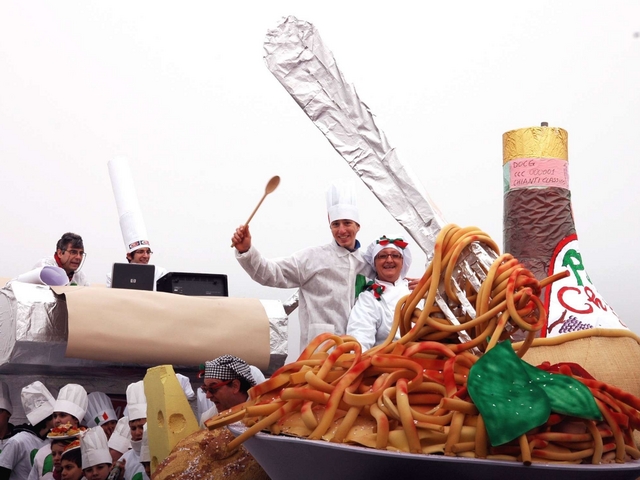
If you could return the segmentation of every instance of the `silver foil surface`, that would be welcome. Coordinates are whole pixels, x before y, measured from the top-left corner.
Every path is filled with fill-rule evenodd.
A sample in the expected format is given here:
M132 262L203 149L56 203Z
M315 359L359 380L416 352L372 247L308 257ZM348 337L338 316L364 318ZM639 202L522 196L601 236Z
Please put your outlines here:
M404 228L430 259L437 234L447 222L409 166L401 162L382 131L378 128L368 107L360 99L353 86L348 84L338 68L332 53L324 44L315 26L290 15L275 29L268 32L264 43L265 59L268 68L323 134L385 207Z
M348 83L339 69L332 53L324 44L317 30L311 23L288 16L275 29L268 31L264 44L266 66L332 145L390 213L405 229L424 252L428 260L432 258L437 235L447 223L439 209L431 199L410 166L400 160L382 132L377 126L370 110L360 99L353 85ZM475 319L475 311L460 288L463 278L469 279L477 289L486 276L486 272L497 257L495 253L481 244L475 243L463 254L454 274L453 282L464 311ZM453 324L459 324L455 314L448 306L444 289L435 297L439 305ZM459 334L462 341L469 341L468 336L463 332Z
M128 384L142 379L148 368L156 365L128 364L65 357L68 332L68 320L67 307L64 295L56 295L48 286L31 284L14 281L0 289L0 379L9 385L14 412L11 423L24 421L20 398L20 389L35 380L41 380L55 396L59 388L68 383L80 383L88 392L101 391L111 395L124 395ZM288 317L281 302L273 300L260 300L270 320L270 363L265 375L267 376L284 364L287 354L287 325ZM197 366L174 366L175 371L189 377L193 384L199 384Z

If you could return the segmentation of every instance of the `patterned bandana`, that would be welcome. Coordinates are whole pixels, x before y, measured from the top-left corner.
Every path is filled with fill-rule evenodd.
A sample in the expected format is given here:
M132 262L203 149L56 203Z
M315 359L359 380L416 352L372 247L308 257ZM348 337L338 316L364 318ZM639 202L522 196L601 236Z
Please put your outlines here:
M222 380L245 379L251 386L255 386L256 384L248 364L243 360L237 357L230 355L224 355L215 359L205 363L205 371L204 378L210 378Z

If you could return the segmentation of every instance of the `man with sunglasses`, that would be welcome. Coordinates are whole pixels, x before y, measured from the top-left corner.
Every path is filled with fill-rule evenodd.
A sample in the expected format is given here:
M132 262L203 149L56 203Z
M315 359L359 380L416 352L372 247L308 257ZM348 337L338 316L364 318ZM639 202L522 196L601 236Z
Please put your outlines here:
M410 293L409 280L405 278L411 264L411 252L406 241L401 237L390 237L383 236L369 245L362 257L376 270L376 279L367 284L364 291L360 294L350 314L347 329L347 335L353 336L360 342L363 351L380 344L388 337L393 323L396 305L401 298ZM399 339L399 328L395 335Z
M249 365L243 360L232 355L224 355L205 363L204 370L201 374L204 378L204 382L200 389L206 394L206 398L215 405L200 415L201 424L221 411L226 410L246 401L248 397L248 389L264 381L265 377L256 367Z
M89 283L84 274L80 270L84 263L86 256L84 249L83 240L81 236L67 231L58 241L56 246L56 250L53 256L44 258L37 263L33 268L34 269L46 266L51 266L63 268L69 279L69 285L88 286Z

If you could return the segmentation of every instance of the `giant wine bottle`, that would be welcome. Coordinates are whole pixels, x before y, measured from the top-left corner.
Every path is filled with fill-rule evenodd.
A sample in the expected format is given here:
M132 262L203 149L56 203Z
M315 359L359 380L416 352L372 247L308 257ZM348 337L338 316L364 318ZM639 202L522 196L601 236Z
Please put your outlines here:
M563 128L549 127L544 123L539 127L524 128L503 133L504 215L503 219L504 251L513 254L540 280L568 268L570 275L546 287L542 297L548 313L548 324L540 332L540 337L550 337L579 330L595 328L627 328L619 319L617 315L597 291L588 275L578 244L578 239L572 211L568 169L568 134Z

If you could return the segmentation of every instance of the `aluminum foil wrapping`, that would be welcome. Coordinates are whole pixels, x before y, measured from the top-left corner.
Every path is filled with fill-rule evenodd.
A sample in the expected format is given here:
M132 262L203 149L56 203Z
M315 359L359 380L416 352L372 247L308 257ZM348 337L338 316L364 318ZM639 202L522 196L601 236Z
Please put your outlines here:
M270 360L268 368L263 372L267 378L279 368L284 365L288 352L288 316L282 302L275 300L260 300L266 312L269 319L270 329Z
M41 380L55 395L60 387L70 382L82 384L88 391L101 391L111 395L124 395L128 384L142 379L151 365L117 363L66 357L68 330L68 314L65 296L56 294L46 286L13 281L0 288L0 379L9 385L14 408L13 421L23 420L20 398L20 388L36 380ZM287 315L281 302L272 300L261 300L270 323L270 361L268 369L264 372L267 376L284 364L287 354ZM193 383L197 383L198 369L196 365L175 366L176 371L188 377Z
M100 362L65 357L67 342L67 306L63 298L56 296L49 287L13 281L0 288L0 379L8 384L14 409L11 421L16 424L26 421L20 399L20 390L33 381L40 380L48 387L54 396L63 385L73 382L83 385L87 391L100 391L113 395L124 395L128 384L143 378L148 366ZM197 368L185 367L179 371L193 379L197 378Z
M275 29L268 32L264 43L265 59L268 68L337 151L391 214L405 229L424 252L428 260L432 258L437 235L447 222L410 167L399 159L383 133L377 126L370 110L360 99L353 85L348 83L339 69L332 53L324 44L313 24L288 16ZM476 243L463 254L453 276L463 310L474 319L475 311L460 288L464 277L477 287L486 277L486 272L497 256L491 251ZM435 299L452 324L459 324L457 317L461 313L450 310L443 287ZM459 335L462 341L468 341L469 337L463 331Z
M352 85L348 84L338 68L332 53L324 44L313 24L289 16L275 29L268 32L264 45L266 65L269 69L323 134L385 207L430 258L438 232L446 223L442 215L410 168L399 160L394 149L390 146L383 132L378 128L368 107L361 101Z

